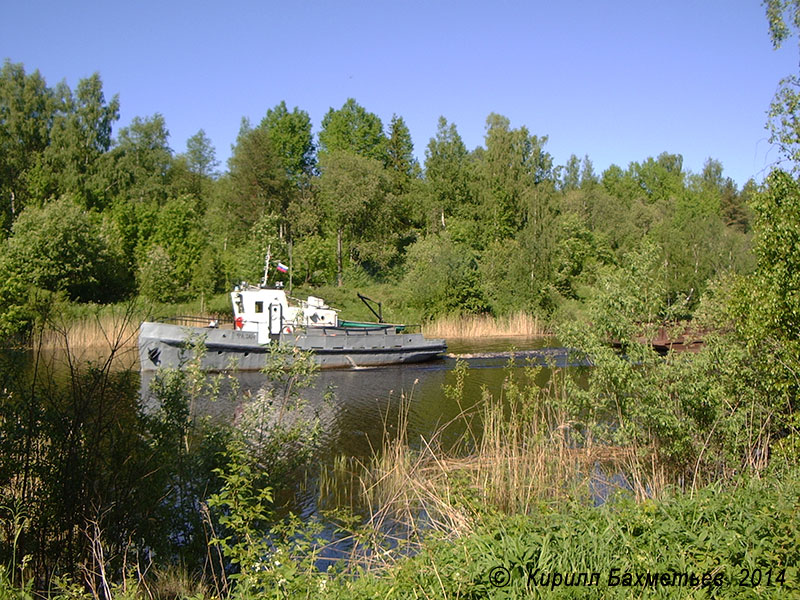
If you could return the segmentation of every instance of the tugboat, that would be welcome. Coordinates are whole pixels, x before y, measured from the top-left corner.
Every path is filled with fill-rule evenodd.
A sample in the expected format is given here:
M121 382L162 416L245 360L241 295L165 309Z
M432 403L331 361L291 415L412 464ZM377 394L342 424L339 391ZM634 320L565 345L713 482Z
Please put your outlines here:
M304 301L289 299L281 282L269 286L267 282L271 255L267 252L263 281L259 285L239 284L231 293L233 320L231 328L222 327L214 320L206 326L184 325L162 321L141 323L138 342L141 371L152 371L161 367L178 368L185 364L192 341L202 341L205 347L200 360L202 369L213 371L239 370L252 371L264 368L268 355L276 344L311 352L320 368L352 368L423 362L440 358L447 348L444 339L427 339L420 333L409 333L409 326L379 322L371 323L340 320L336 309L329 307L321 298L310 296ZM278 262L277 270L285 272L286 267Z

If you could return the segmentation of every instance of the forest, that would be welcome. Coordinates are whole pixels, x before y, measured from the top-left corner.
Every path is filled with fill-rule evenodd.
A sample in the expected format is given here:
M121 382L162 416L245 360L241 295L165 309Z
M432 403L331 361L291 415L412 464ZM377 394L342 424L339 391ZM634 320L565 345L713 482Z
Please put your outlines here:
M0 78L0 598L95 600L306 598L796 598L800 592L800 149L800 79L783 79L766 117L769 134L783 161L761 181L737 186L712 157L698 174L685 170L681 155L666 152L596 173L590 158L574 155L558 166L547 150L548 138L495 113L487 115L483 146L466 149L455 124L442 116L419 164L408 127L398 114L387 125L353 98L326 113L317 131L302 107L271 106L257 125L244 119L225 170L202 128L176 153L162 115L140 116L118 130L119 99L107 99L99 73L70 87L46 84L39 72L6 59ZM70 317L107 313L137 323L145 305L224 314L233 284L261 279L266 252L292 267L288 285L338 299L362 290L380 292L392 317L427 323L444 317L536 315L569 358L561 365L508 362L499 392L482 387L478 399L467 401L468 363L455 359L438 393L456 406L463 435L446 445L440 430L412 440L404 410L367 457L321 455L321 421L303 410L317 374L312 357L273 345L259 391L245 394L235 381L202 373L200 340L182 369L157 371L143 395L138 372L115 365L128 339L112 339L110 355L85 361L70 340ZM799 0L765 0L771 39L776 47L797 36ZM661 328L678 335L688 328L704 338L697 352L657 354L649 343ZM294 514L286 500L301 484L315 486L318 515ZM201 398L230 407L231 418L217 421L195 410ZM41 342L48 327L62 345L49 355Z
M37 72L6 60L0 73L0 221L4 248L0 265L0 332L5 338L26 332L36 317L32 295L51 294L75 303L117 303L137 296L165 303L184 302L229 291L235 282L260 280L266 249L292 267L293 285L353 287L384 284L400 316L421 321L452 314L525 312L549 321L556 313L581 311L602 270L620 264L624 256L651 242L658 246L667 303L681 303L688 318L709 282L724 273L745 273L753 268L749 200L759 187L751 180L740 190L712 157L699 174L684 171L681 155L667 153L595 174L590 157L571 156L565 165L556 165L547 151L547 135L537 135L497 114L487 116L484 146L467 150L455 125L441 116L435 136L426 144L424 164L417 163L410 133L401 115L386 124L353 99L328 111L316 133L306 111L277 104L255 126L244 118L226 170L221 171L211 142L201 129L187 141L184 153L171 150L167 123L160 114L134 118L128 126L115 130L120 108L116 95L107 100L99 73L80 81L73 91L63 82L51 88Z

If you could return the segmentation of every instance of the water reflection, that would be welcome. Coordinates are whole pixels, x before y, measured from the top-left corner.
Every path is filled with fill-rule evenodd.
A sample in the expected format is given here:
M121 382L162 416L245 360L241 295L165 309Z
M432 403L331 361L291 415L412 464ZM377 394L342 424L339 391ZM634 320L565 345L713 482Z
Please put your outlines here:
M463 434L463 421L456 418L474 406L486 391L498 398L509 367L518 368L532 364L544 367L536 380L542 386L549 378L549 367L567 367L567 352L552 338L496 338L488 340L449 340L449 354L440 361L409 365L319 371L313 388L302 391L302 397L308 402L303 412L306 418L319 418L322 430L322 456L327 458L343 454L361 458L369 456L382 445L385 435L396 436L401 410L406 410L408 440L413 448L424 438L429 441L438 432L443 434L438 440L447 448ZM42 368L59 380L68 377L70 364L91 362L99 366L108 358L89 354L78 356L68 355L63 352L3 352L1 370L6 376ZM234 421L243 398L270 384L266 376L257 372L242 372L234 375L239 392L232 395L230 384L222 386L219 398L199 398L193 408L196 415L226 422ZM460 359L469 367L460 399L446 398L444 386L455 385L454 368ZM140 400L146 412L155 410L157 402L148 391L154 373L142 373ZM116 358L116 367L130 368L134 352L121 352ZM450 424L442 433L442 426Z
M458 421L458 416L475 405L485 391L495 395L499 394L513 355L513 368L535 365L544 366L537 382L542 386L549 377L549 366L562 367L566 365L566 351L561 348L546 347L552 340L539 338L530 340L494 340L490 343L451 343L452 352L445 359L427 363L367 368L319 371L313 388L301 392L307 403L304 412L307 418L319 417L322 428L322 456L344 455L367 458L381 445L385 434L396 435L401 409L406 411L408 440L412 447L418 445L421 436L428 440L446 424ZM220 399L202 399L195 406L196 413L216 419L233 419L237 413L238 397L255 393L270 382L259 372L243 372L234 375L242 394L231 400L224 385ZM461 399L448 399L443 392L444 385L455 385L454 367L459 359L467 363L468 370ZM440 440L446 448L456 441L463 432L463 424L452 424ZM142 385L146 405L154 401L146 393L152 375L144 373Z
M537 385L546 385L553 367L567 367L567 353L563 348L551 347L556 342L550 338L524 339L515 338L489 341L451 342L449 355L440 361L419 364L339 370L323 370L318 373L313 388L300 392L306 403L298 418L318 419L322 430L319 466L330 466L337 456L367 459L383 446L387 435L391 440L403 433L412 449L434 441L447 449L463 438L467 421L460 417L474 407L486 392L499 399L508 370L534 365L543 367L536 377ZM224 385L221 399L201 398L194 407L196 414L225 421L234 419L240 409L241 399L270 384L265 375L255 372L244 372L235 375L240 391L234 398L227 396ZM293 508L307 515L316 511L315 475L311 474L296 491ZM449 397L444 393L444 387L456 384L455 366L460 359L468 366L459 398ZM143 374L142 390L147 390L150 375Z
M552 340L526 340L515 339L488 343L450 343L450 356L440 361L415 365L345 370L320 371L313 388L301 393L308 403L300 418L319 418L322 432L319 460L305 478L298 477L293 489L275 490L281 502L286 501L286 508L307 517L317 513L319 467L332 464L337 456L367 458L382 447L385 435L397 436L401 412L407 407L407 427L404 431L411 446L419 446L422 438L429 440L447 423L453 423L439 439L444 447L455 442L463 432L464 423L456 418L480 400L485 390L498 397L508 371L529 364L566 366L566 352L550 347ZM133 452L142 452L142 463L152 454L147 442L139 443L152 432L137 410L137 403L152 414L158 407L148 390L152 373L142 377L138 396L131 383L138 372L113 373L116 387L101 398L93 398L91 389L78 389L85 378L70 378L76 365L84 372L88 363L98 366L105 364L104 355L52 352L0 352L0 383L12 389L28 389L32 398L46 403L56 429L62 417L60 402L68 403L76 392L86 403L88 416L99 414L114 426L102 427L104 437L94 445L99 449L125 447L119 454L99 457L108 470L102 473L112 479L132 462ZM237 375L234 380L240 391L235 394L222 393L220 399L198 397L192 408L195 415L231 423L242 410L244 395L256 393L268 383L266 376L249 372ZM443 387L456 384L455 367L459 358L469 365L462 394L456 399L443 393ZM69 405L75 432L88 421L81 404ZM539 384L546 383L550 370L543 368L536 379ZM96 489L129 492L133 490L104 484ZM126 506L112 498L108 501L124 513ZM508 367L512 348L516 348L514 367ZM148 473L146 480L130 480L146 488L150 481ZM120 362L129 361L134 352L119 355ZM131 375L124 382L118 381L116 375ZM106 380L98 376L100 385ZM86 481L93 475L87 471ZM29 383L35 377L37 385Z

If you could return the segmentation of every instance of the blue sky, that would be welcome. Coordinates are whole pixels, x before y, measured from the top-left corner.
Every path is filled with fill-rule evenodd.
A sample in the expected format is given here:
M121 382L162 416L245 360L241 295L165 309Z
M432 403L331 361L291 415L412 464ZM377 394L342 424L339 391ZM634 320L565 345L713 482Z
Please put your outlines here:
M224 168L243 116L256 123L281 100L308 112L317 133L324 114L352 97L387 124L394 113L405 118L421 161L440 115L455 123L468 148L483 145L486 117L494 111L509 118L513 127L526 126L532 134L549 136L546 148L560 165L572 154L590 157L598 174L612 163L624 167L665 151L684 155L684 168L698 173L708 156L717 159L740 186L752 176L760 181L779 155L767 142L766 112L779 80L797 70L799 53L794 40L778 51L772 49L760 0L682 0L658 1L546 0L477 2L350 0L275 2L137 1L7 1L0 24L0 58L23 63L28 71L39 70L51 86L64 79L73 89L80 79L99 71L107 98L120 94L122 128L134 117L162 113L170 131L171 148L184 152L186 139L202 128L212 140Z

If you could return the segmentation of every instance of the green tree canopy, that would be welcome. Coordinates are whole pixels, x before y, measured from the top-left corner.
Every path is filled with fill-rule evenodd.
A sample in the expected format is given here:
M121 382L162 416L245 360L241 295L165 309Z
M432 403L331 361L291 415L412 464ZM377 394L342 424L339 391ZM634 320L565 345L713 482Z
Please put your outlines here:
M53 125L50 144L44 154L38 187L40 198L70 194L88 207L102 207L106 205L109 186L108 175L102 168L100 159L112 146L112 126L119 118L119 100L116 94L108 104L104 95L100 76L96 73L89 78L80 80L74 94L64 83L56 88L59 106Z
M387 168L391 171L395 184L396 192L401 193L406 192L410 186L410 181L420 175L420 167L414 155L414 147L410 132L403 118L393 114L389 127L389 134L387 140Z
M170 168L172 189L175 195L190 194L198 198L204 198L210 194L211 183L219 177L217 169L219 162L216 158L215 148L203 129L200 129L197 133L189 138L186 145L186 152L175 157Z
M765 6L771 39L775 48L779 48L792 34L800 28L800 0L762 0L762 4Z
M790 169L795 172L800 171L800 77L796 74L791 74L781 80L768 112L767 128L770 133L769 143L776 144L783 158L791 163ZM762 0L762 4L765 6L770 35L774 48L780 48L784 42L800 30L800 0Z
M565 191L577 189L580 184L580 160L575 154L571 154L565 166L559 168L560 172L560 188Z
M216 158L216 152L212 142L208 137L203 129L201 129L187 140L187 148L186 152L187 164L190 172L203 176L213 178L217 176L216 168L219 166L219 162Z
M471 249L453 241L448 232L441 232L418 241L408 249L408 271L403 281L403 288L408 291L408 303L419 311L422 318L428 319L443 314L474 313L484 312L487 308L479 281L478 267L475 254Z
M389 198L389 182L382 164L378 160L354 154L347 151L326 152L321 161L322 176L319 181L318 195L324 207L326 222L337 239L337 284L342 285L345 255L351 256L358 264L376 259L381 260L378 255L379 249L369 242L380 240L393 229L392 225L391 202Z
M5 61L0 72L0 211L0 229L8 229L31 195L28 177L49 143L50 132L56 109L55 97L38 71L26 75L23 65Z
M478 187L481 199L481 208L477 216L484 229L484 244L490 240L500 240L511 236L523 226L533 210L538 212L536 187L547 182L553 185L554 179L552 157L543 149L548 139L529 134L527 128L511 129L509 119L500 115L491 113L486 122L485 151L480 156L478 168Z
M164 204L170 194L170 180L173 158L169 143L169 133L162 115L156 114L151 117L145 118L135 117L129 126L122 129L110 159L113 163L113 176L116 181L118 195L132 202Z
M459 208L471 203L469 154L460 136L454 123L448 123L444 117L439 117L436 135L429 142L425 152L425 179L428 185L429 204L428 215L428 225L431 230L445 229L449 218L457 212Z
M386 159L387 140L383 132L383 126L379 116L369 112L350 97L339 110L330 109L322 119L322 128L319 134L320 153L324 154L339 151L347 151L368 158L374 159L384 163Z
M172 297L183 299L189 295L194 269L206 245L206 237L203 232L201 215L198 209L198 201L188 196L169 200L161 209L157 215L153 232L147 243L148 250L156 246L166 251L171 268L172 280L171 285L174 289L171 293Z
M70 198L60 198L41 207L30 207L21 214L14 224L11 235L7 242L7 249L12 271L28 285L55 292L64 291L72 300L101 300L113 298L114 291L105 288L104 276L109 266L106 246L86 211Z
M315 149L313 141L311 122L308 113L296 107L289 113L284 100L269 110L259 126L267 131L271 144L285 168L287 177L297 186L306 185L315 167Z
M286 164L280 149L276 145L267 126L251 127L245 119L242 124L229 164L232 196L230 206L232 221L239 224L239 228L245 231L263 215L269 213L285 216L291 194L291 183L287 175Z

